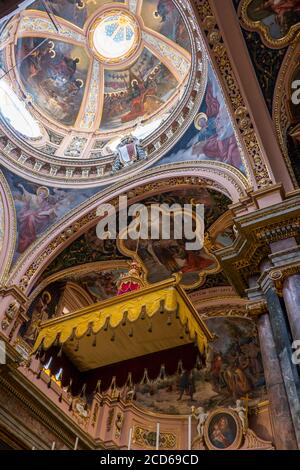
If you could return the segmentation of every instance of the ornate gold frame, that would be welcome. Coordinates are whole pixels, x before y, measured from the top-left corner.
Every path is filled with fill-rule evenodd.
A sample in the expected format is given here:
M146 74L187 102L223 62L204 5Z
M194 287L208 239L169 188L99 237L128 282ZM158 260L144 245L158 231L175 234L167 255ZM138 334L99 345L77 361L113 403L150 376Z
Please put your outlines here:
M210 450L235 450L240 448L242 441L243 435L242 424L237 415L235 411L229 409L224 407L219 407L214 410L210 413L208 418L205 423L204 428L204 439L205 443ZM213 418L219 414L227 414L231 416L234 420L237 427L237 431L236 436L233 443L225 449L221 449L214 446L211 442L209 435L209 427L211 423Z
M282 48L290 44L293 40L297 41L300 36L300 22L290 27L289 31L283 38L279 39L273 39L270 35L266 26L262 24L261 20L255 21L250 19L247 13L248 8L253 1L254 0L244 0L244 2L240 5L239 9L241 16L242 21L246 27L252 30L259 31L260 34L266 45L272 48Z
M288 152L285 136L286 131L290 124L290 113L288 103L291 99L292 91L291 86L291 79L296 67L299 65L298 58L300 51L299 42L295 41L289 48L285 56L278 75L275 90L273 102L273 118L277 136L283 155L295 188L299 186L295 176L294 170L291 163Z

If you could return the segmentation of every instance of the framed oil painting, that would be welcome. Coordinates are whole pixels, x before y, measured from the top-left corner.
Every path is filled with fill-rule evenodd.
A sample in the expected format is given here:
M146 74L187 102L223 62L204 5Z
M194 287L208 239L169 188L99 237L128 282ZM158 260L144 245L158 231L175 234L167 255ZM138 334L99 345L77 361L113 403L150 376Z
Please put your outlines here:
M273 47L283 47L289 44L295 37L298 33L300 28L300 0L245 0L241 5L241 15L246 27L248 27L253 30L259 30L268 46Z
M205 424L204 431L204 439L207 446L210 450L234 450L239 448L241 444L243 435L242 428L242 424L234 411L227 408L216 408L209 416Z

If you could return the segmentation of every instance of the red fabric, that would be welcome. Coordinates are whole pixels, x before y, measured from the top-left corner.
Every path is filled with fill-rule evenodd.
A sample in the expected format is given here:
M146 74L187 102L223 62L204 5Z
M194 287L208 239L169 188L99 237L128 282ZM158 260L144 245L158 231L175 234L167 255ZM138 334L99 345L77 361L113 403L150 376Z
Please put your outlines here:
M279 17L283 18L284 15L289 12L293 12L300 11L300 5L299 0L282 0L278 3L276 4L275 5L274 0L269 0L263 5L266 7L270 7Z
M228 137L223 140L219 140L217 136L210 137L203 147L203 153L208 157L214 159L220 159L221 162L227 163L236 167L239 167L240 163L241 163L239 150L234 134L233 136Z
M213 96L213 90L211 82L209 82L207 86L206 99L206 113L209 118L215 117L219 115L220 106L219 102L217 98Z
M49 215L41 215L35 210L27 209L21 211L18 218L19 224L19 239L17 252L22 253L36 240L38 234L47 224L49 220Z
M117 292L117 295L121 295L125 293L126 293L140 289L140 284L129 281L130 282L125 282L121 284Z

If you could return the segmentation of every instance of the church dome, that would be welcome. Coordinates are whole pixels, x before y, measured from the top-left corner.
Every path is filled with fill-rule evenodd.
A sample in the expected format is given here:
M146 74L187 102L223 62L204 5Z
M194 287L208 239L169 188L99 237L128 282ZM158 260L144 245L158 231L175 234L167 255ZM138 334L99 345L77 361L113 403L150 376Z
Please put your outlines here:
M64 186L96 186L109 183L145 168L156 161L172 147L182 135L197 113L205 91L207 66L200 33L190 9L185 9L176 0L112 2L104 0L56 0L47 6L44 2L36 1L5 25L1 33L0 65L2 69L1 94L6 97L0 108L2 133L9 138L10 145L3 149L6 164L21 174L35 180L42 177L48 184L58 183ZM139 145L140 152L134 147L132 162L129 155L132 150L124 149L131 165L118 166L114 164L119 147L124 138L129 138Z

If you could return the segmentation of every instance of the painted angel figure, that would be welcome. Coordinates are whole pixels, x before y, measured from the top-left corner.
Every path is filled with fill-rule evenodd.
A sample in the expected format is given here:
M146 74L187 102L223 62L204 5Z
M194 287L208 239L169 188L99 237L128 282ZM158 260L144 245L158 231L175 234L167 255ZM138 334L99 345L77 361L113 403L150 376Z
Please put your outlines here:
M247 427L247 416L246 409L243 405L243 404L242 400L238 399L237 401L236 399L236 403L235 407L230 407L230 409L231 409L237 413L242 423L243 432L245 432Z
M198 435L202 440L204 433L204 425L207 419L208 415L208 413L205 413L204 408L202 407L198 407L197 410L194 406L191 408L192 412L192 416L197 419L198 422L197 427L197 431Z

